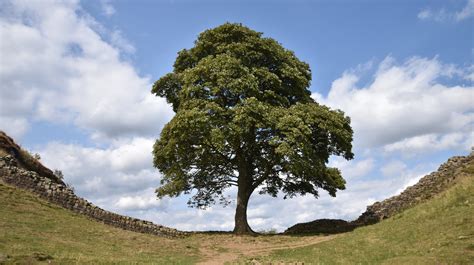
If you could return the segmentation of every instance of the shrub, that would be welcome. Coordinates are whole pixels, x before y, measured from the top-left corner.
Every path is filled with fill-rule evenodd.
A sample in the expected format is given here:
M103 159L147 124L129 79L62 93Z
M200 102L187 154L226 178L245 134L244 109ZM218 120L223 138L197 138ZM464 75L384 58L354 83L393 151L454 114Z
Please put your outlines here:
M64 176L61 170L55 169L54 171L54 175L61 180L65 179L64 178Z

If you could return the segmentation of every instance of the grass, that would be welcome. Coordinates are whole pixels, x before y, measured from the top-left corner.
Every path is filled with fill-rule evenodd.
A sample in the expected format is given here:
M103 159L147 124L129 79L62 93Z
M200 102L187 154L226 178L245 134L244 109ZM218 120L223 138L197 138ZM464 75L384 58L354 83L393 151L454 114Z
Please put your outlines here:
M474 264L474 177L471 175L463 179L455 186L434 199L407 210L391 218L374 225L360 228L352 232L344 234L332 240L318 244L299 248L274 251L269 256L250 258L241 261L256 260L265 264L280 262L290 263L303 262L307 264ZM471 164L464 172L472 174L474 168Z
M187 239L168 239L155 236L120 230L91 220L46 202L24 191L0 183L0 262L11 263L52 262L57 264L74 263L87 263L91 264L104 263L118 264L122 263L131 264L138 263L173 264L194 264L198 259L197 255L198 249Z

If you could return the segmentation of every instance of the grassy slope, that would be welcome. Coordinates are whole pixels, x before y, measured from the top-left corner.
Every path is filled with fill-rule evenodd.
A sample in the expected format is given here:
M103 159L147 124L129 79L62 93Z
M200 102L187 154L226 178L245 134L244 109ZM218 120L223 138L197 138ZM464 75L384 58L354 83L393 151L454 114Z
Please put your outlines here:
M191 264L197 260L197 247L187 244L188 239L168 239L155 236L120 230L91 220L46 202L24 191L6 185L0 182L0 262L25 263L36 262L47 257L48 255L52 257L52 262L57 264L72 263L132 263Z
M466 170L471 176L464 178L455 186L434 199L407 210L393 217L375 225L364 227L340 236L333 240L319 244L301 248L275 251L269 256L256 258L257 260L267 262L271 261L298 262L304 262L304 264L474 264L474 164Z

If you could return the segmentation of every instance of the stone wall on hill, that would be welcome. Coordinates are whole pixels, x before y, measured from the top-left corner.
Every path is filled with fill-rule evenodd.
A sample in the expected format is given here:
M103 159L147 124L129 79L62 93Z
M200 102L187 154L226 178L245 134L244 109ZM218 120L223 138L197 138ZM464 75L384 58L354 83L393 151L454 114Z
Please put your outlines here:
M287 229L284 233L290 234L307 233L337 233L349 231L361 226L373 224L390 217L405 210L430 199L454 185L458 179L465 177L473 177L474 165L474 152L467 156L456 156L449 159L438 168L438 170L427 175L420 179L418 183L407 188L400 194L368 206L366 211L355 220L350 222L342 220L320 219L305 223L299 223Z
M461 178L468 175L473 175L464 170L468 167L474 167L474 152L467 156L456 156L449 159L438 168L438 170L427 175L420 179L418 183L405 189L401 194L391 197L380 202L377 202L367 207L367 210L356 220L352 222L359 225L372 224L401 212L418 204L427 201L455 184L457 179Z
M104 210L94 205L86 200L75 195L72 189L61 183L58 183L48 178L41 176L37 172L24 169L19 166L17 160L11 155L0 157L0 180L10 185L20 188L28 190L42 198L50 202L71 210L77 213L82 214L106 224L123 229L137 232L157 235L167 237L175 237L184 235L187 233L178 230L159 225L154 224L150 221L146 221L117 214Z

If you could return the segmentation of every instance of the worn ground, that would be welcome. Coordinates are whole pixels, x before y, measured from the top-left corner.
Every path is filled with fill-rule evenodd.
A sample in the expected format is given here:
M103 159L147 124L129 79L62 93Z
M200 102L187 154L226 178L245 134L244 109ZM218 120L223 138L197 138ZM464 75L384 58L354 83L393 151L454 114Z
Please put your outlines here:
M200 234L192 236L202 243L198 246L203 259L197 264L223 264L228 262L231 263L241 259L259 255L259 256L266 255L276 250L290 249L312 245L329 240L334 238L336 236L325 236L321 235L303 236L269 235L264 235L255 237L249 236L236 236L229 234Z

